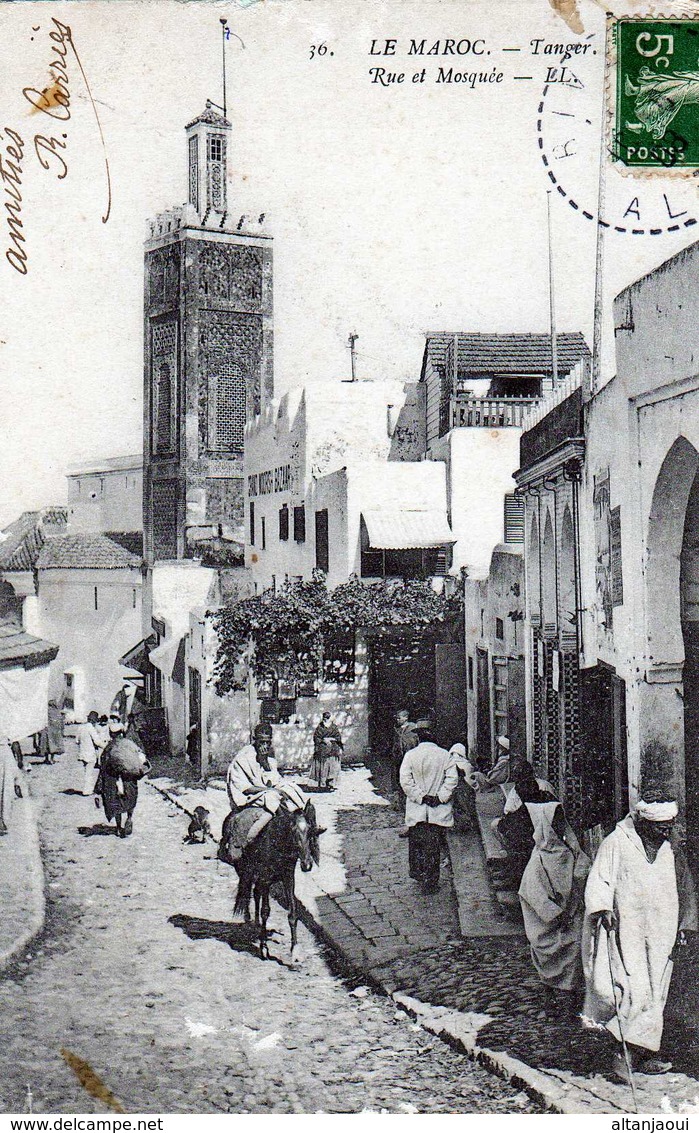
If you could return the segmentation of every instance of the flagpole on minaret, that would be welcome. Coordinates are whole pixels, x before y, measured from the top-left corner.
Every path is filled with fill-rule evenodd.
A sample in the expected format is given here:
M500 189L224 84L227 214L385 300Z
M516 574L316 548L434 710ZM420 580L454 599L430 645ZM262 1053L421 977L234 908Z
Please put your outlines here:
M550 205L551 201L551 194L548 190L547 196L548 255L549 259L549 294L550 316L550 328L553 388L557 388L558 374L558 366L555 308L554 274L551 211Z
M225 53L226 31L228 20L225 18L220 18L220 22L222 26L222 106L224 119L226 117L227 107L226 84L226 60Z
M591 374L589 389L584 390L584 400L588 400L599 390L601 375L601 351L602 341L604 230L603 215L605 208L606 186L606 136L607 84L613 14L606 12L604 64L602 88L602 97L597 215L593 336Z

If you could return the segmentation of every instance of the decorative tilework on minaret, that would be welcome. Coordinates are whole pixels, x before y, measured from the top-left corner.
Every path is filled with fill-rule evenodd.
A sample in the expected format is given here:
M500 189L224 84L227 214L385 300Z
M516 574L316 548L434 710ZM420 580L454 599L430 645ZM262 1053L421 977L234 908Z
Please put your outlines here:
M188 171L188 204L153 220L145 246L144 427L144 531L147 562L196 556L207 538L243 539L243 444L245 423L273 393L272 241L262 228L264 217L238 216L232 205L227 170L232 125L207 102L206 110L186 127Z

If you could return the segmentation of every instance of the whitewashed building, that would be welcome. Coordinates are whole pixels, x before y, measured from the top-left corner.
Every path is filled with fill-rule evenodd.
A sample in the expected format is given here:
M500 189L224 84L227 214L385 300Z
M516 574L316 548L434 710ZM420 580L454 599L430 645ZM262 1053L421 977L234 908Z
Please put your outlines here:
M437 473L421 476L420 460L425 450L418 386L386 381L325 383L293 390L277 402L272 402L246 429L245 461L246 483L246 564L259 591L294 577L309 578L316 567L323 571L331 588L354 574L362 575L362 550L383 550L372 545L362 510L374 513L383 510L396 519L397 509L438 512L445 519L445 479ZM385 576L386 563L376 561L376 576Z
M143 530L143 459L142 454L109 458L96 462L85 463L71 467L66 474L68 482L68 516L69 530L74 533L125 532L138 532Z
M469 750L488 764L498 735L508 734L514 752L525 748L524 705L523 573L521 559L523 540L523 502L517 495L514 475L520 463L520 440L525 417L555 385L558 389L589 351L580 332L558 334L555 375L550 335L526 333L496 334L463 332L427 335L420 381L425 390L426 456L446 466L449 522L455 538L451 571L464 570L465 636L465 702Z
M310 579L320 569L331 589L354 576L364 580L430 578L440 588L449 569L452 538L447 517L446 469L444 464L425 461L424 402L420 384L381 381L327 383L294 390L269 406L247 427L245 453L246 489L246 562L257 593L295 579ZM369 716L371 657L370 645L358 633L355 639L328 643L323 679L314 690L258 689L259 711L285 728L277 746L301 761L311 759L312 731L324 708L330 707L343 734L347 758L361 759L372 742ZM391 707L375 705L374 715L390 727Z
M579 827L599 833L627 809L647 782L676 793L685 809L690 845L695 860L699 817L699 657L698 645L699 596L699 301L695 284L699 270L699 244L693 244L623 291L615 300L616 375L593 391L588 373L536 416L522 438L522 466L517 478L526 496L526 567L528 636L528 729L531 754L538 767L553 774Z

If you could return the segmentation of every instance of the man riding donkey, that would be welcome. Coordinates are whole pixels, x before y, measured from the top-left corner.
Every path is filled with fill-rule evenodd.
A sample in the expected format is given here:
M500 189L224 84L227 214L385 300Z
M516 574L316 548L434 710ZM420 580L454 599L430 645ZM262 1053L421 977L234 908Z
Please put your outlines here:
M254 730L253 742L244 746L232 760L227 773L227 788L231 811L224 821L218 855L221 860L235 866L240 878L234 910L249 919L249 902L254 889L256 921L261 911L261 950L264 957L266 946L266 921L269 914L269 887L276 880L283 884L289 909L289 919L292 935L292 951L296 941L296 910L294 894L294 877L296 862L300 860L302 871L307 872L318 859L317 839L323 830L317 826L315 809L297 785L280 774L273 751L271 725L261 722Z

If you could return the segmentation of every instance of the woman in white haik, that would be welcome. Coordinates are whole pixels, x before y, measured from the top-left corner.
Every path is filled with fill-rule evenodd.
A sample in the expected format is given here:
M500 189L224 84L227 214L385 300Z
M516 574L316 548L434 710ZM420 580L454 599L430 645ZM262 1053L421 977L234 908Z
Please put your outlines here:
M584 888L591 862L581 848L559 802L525 803L534 827L534 847L519 888L519 895L527 938L530 944L532 961L541 980L547 987L568 993L579 991L582 985L580 946L584 906Z
M627 1043L633 1069L641 1073L664 1073L672 1066L656 1057L663 1034L663 1017L673 966L670 956L679 934L686 930L696 931L696 906L688 894L678 892L674 854L670 838L678 812L677 803L647 792L634 809L601 843L586 885L582 951L586 990L584 1017L604 1025L617 1041ZM613 1056L612 1073L622 1081L629 1082L629 1073L620 1047Z
M83 766L81 793L86 796L92 795L97 775L96 766L99 755L105 745L98 724L99 718L97 712L93 710L88 714L87 721L79 726L77 734L78 752L78 760Z

